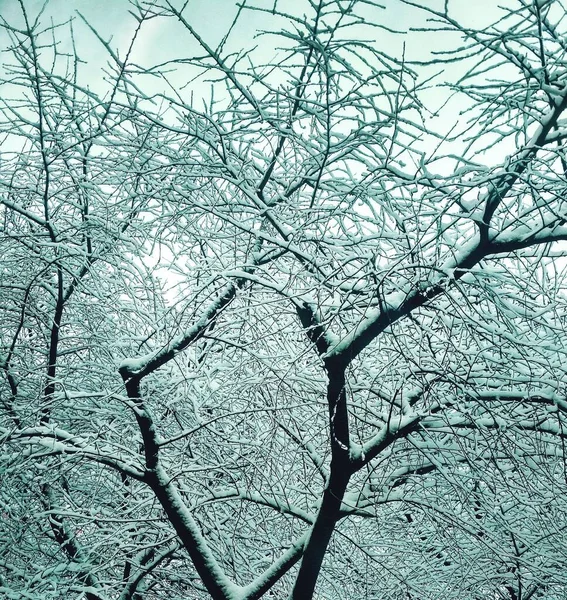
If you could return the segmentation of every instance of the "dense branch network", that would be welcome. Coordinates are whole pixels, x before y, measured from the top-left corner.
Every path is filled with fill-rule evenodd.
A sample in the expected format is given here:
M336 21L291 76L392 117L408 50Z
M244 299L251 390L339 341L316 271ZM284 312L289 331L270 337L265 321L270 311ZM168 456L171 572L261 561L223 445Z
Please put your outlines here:
M0 175L0 370L0 470L0 595L33 599L79 595L90 600L320 598L449 599L563 597L567 584L560 559L566 551L567 428L564 243L567 239L565 164L567 81L563 2L516 1L494 10L494 23L474 28L450 1L441 9L405 0L395 5L418 24L405 38L393 25L397 10L366 0L317 0L301 8L239 4L227 34L216 46L198 26L187 2L131 2L132 33L124 52L83 16L80 21L109 57L104 80L90 86L76 38L77 21L46 27L49 2L38 15L22 0L17 13L1 21L12 58L6 60L0 130L6 143ZM136 53L152 26L189 41L187 56L147 65ZM258 18L258 49L243 50L237 33ZM444 49L424 57L411 43L424 34L438 37Z

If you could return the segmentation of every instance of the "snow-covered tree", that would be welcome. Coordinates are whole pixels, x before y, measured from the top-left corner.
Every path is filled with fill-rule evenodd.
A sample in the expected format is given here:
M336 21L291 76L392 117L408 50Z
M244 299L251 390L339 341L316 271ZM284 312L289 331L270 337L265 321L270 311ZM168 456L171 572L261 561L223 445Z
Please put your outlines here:
M566 594L567 444L567 282L565 268L567 229L567 80L566 7L562 1L511 0L478 19L458 2L327 0L226 3L237 15L219 44L195 26L190 3L161 0L130 3L132 36L120 49L84 17L60 24L30 0L3 20L0 195L0 596L15 599L151 600L193 598L223 600L290 599L299 600L560 599ZM188 43L186 54L152 64L137 57L148 30L160 30ZM103 72L84 64L85 38L109 60ZM255 41L238 32L251 22L259 24Z

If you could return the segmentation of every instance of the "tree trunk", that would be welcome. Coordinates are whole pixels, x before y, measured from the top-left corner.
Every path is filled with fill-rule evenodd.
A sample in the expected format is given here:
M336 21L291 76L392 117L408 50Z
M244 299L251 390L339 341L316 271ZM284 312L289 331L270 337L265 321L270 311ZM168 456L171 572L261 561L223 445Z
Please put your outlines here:
M325 490L320 508L310 536L307 542L298 575L289 600L308 600L312 599L324 556L327 550L333 531L340 516L340 508L350 476L349 463L341 464L333 460L331 464L331 474L328 485Z

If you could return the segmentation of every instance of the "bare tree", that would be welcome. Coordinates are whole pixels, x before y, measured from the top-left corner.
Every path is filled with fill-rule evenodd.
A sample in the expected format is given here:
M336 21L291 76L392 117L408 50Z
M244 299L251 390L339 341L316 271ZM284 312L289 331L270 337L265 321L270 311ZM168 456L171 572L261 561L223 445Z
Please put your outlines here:
M56 25L21 0L19 17L2 25L8 39L0 129L3 137L0 177L0 329L1 405L0 592L10 598L158 599L211 597L216 600L297 599L562 598L567 588L561 557L567 552L566 457L565 264L567 168L564 146L567 93L565 7L562 2L512 1L494 11L494 24L475 28L456 17L457 4L401 1L395 6L417 24L407 35L394 29L392 13L371 0L319 0L288 8L283 2L239 4L230 30L218 46L196 29L186 2L131 2L134 30L129 48L119 50L83 18ZM155 65L137 64L134 55L149 22L195 44L195 53ZM109 58L103 79L87 84L78 36L90 35ZM268 25L259 35L262 53L237 43L239 26L251 15ZM440 47L433 53L415 49L432 38Z

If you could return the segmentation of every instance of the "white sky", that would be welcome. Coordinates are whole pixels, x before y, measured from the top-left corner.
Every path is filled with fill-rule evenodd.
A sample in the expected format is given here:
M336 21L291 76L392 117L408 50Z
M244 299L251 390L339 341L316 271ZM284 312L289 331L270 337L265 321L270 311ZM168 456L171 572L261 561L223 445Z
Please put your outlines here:
M128 12L131 7L128 0L48 0L42 22L48 25L51 18L58 23L77 16L77 11L81 12L98 32L123 56L138 23ZM148 68L175 57L180 58L203 53L187 31L174 19L154 19L144 25L131 60ZM194 28L212 47L216 47L230 26L238 9L237 4L241 0L189 0L188 7L184 14ZM391 35L376 29L376 46L394 56L401 58L405 42L407 58L426 60L432 51L461 42L457 36L421 33L409 30L406 35ZM83 67L83 79L91 88L100 93L105 89L103 82L103 69L109 58L102 45L80 19L76 18L74 24L75 37L80 56L86 63ZM259 44L263 59L275 54L274 37L253 40L257 30L277 27L277 22L270 15L247 11L225 48L236 51ZM381 0L387 9L366 8L374 13L368 19L399 30L426 26L426 14L406 6L399 0ZM449 0L450 13L456 20L474 27L482 27L495 21L500 13L496 0ZM21 25L21 13L18 0L0 0L0 16L16 26ZM279 9L296 14L310 11L308 0L277 0ZM439 129L449 130L452 124L459 119L459 106L449 105L441 113ZM183 94L187 100L192 90L197 97L207 94L209 87L196 83L184 89ZM23 0L32 20L44 4L43 0ZM61 51L69 51L71 47L68 29L60 29ZM435 92L430 98L430 109L436 109L444 102L444 92ZM247 0L249 4L271 8L275 0ZM427 6L442 8L444 0L421 0ZM447 68L446 76L450 79L452 68L462 73L462 64ZM515 4L514 0L501 0L500 4ZM501 149L495 161L502 162ZM4 46L5 36L0 35L0 44ZM445 169L444 165L435 164L435 169ZM187 79L178 79L181 85ZM176 0L177 7L182 3Z
M128 0L48 0L43 21L51 17L60 22L76 15L77 11L81 12L106 40L112 38L112 47L126 49L136 25L135 20L128 13L131 7ZM170 19L156 19L144 25L143 35L136 49L135 59L145 64L156 63L173 56L187 55L187 50L195 47L188 34ZM198 32L214 47L218 43L227 30L238 9L239 0L189 0L185 15ZM412 32L405 36L389 36L385 33L377 34L376 45L388 50L399 57L405 40L407 55L423 58L424 53L447 42L441 36ZM472 26L481 27L493 21L499 13L498 4L510 5L511 0L500 2L493 0L450 0L450 12L455 18ZM424 26L426 15L408 7L398 0L381 0L386 10L364 7L372 19L399 30L406 30L410 27ZM271 16L247 10L230 40L232 49L239 49L255 43L253 37L258 29L273 26L274 21ZM78 20L76 34L82 56L90 63L97 62L97 58L105 58L99 44ZM0 15L11 23L21 22L19 0L0 0ZM311 12L307 0L277 0L279 9L298 14ZM45 0L24 0L30 16L35 16L43 5ZM274 0L248 0L248 4L272 8ZM442 8L443 0L424 0L425 5L438 8ZM177 7L182 2L176 0Z
M128 0L48 0L42 20L47 25L50 19L60 23L75 16L74 29L79 54L86 64L82 66L83 83L101 95L108 88L103 82L104 70L109 58L101 43L77 16L77 11L82 13L96 30L124 57L137 24L129 11L131 6ZM161 18L145 22L130 60L147 68L171 59L204 54L195 41L178 21ZM211 47L216 47L230 26L238 9L239 0L189 0L184 16ZM427 59L432 51L461 42L457 36L410 31L405 35L392 35L380 30L375 30L376 47L398 58L402 56L404 45L407 59ZM225 46L226 50L238 51L259 44L258 52L263 60L275 55L277 41L272 37L253 38L258 30L277 27L280 23L269 14L246 11ZM409 7L399 0L381 0L386 10L359 5L368 15L367 19L406 32L411 27L425 27L427 14ZM500 15L496 0L449 0L450 15L470 26L481 27L492 22ZM0 16L18 27L23 22L18 0L0 0ZM312 12L308 0L277 0L278 9L295 14ZM459 118L460 105L453 104L443 108L439 125L446 130ZM195 82L183 89L182 94L187 101L192 91L197 99L208 94L210 84ZM428 95L429 108L434 110L443 104L447 93L437 90ZM24 0L30 19L34 18L44 4L44 0ZM60 50L69 52L71 48L69 29L59 30ZM271 8L275 0L245 0L249 4ZM177 87L184 86L190 75L184 74L177 77L170 76ZM422 0L426 6L442 9L444 0ZM462 65L448 66L445 75L450 79L453 71L462 73ZM515 4L514 0L500 0L506 5ZM0 32L0 45L4 46L5 37ZM181 0L174 0L176 6L181 6ZM282 21L281 25L290 26Z

